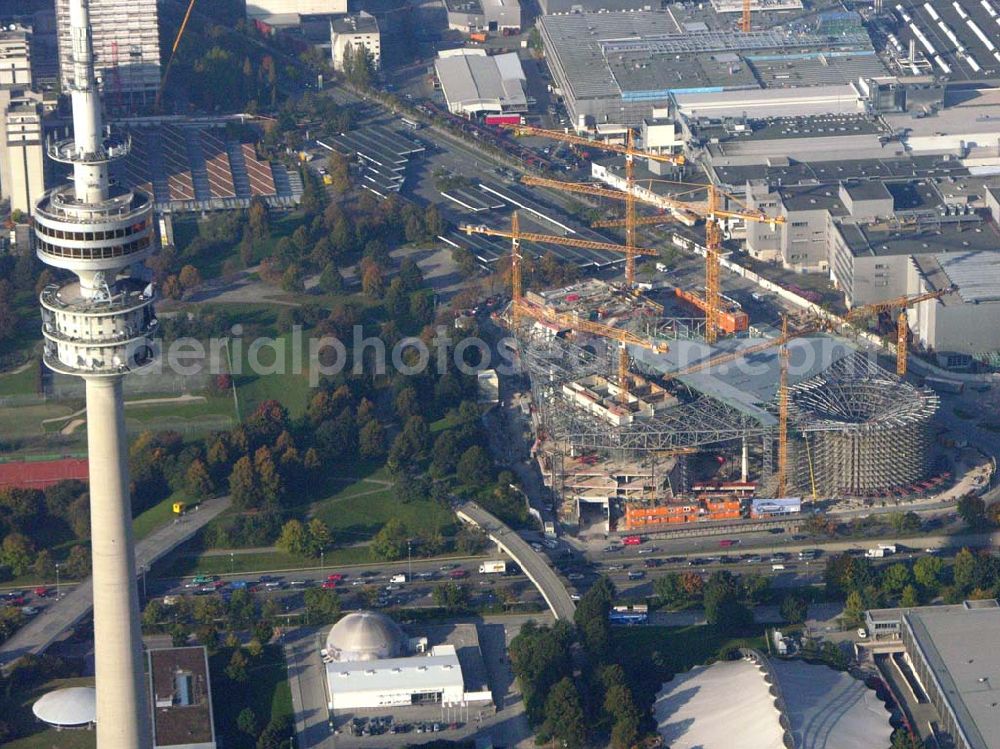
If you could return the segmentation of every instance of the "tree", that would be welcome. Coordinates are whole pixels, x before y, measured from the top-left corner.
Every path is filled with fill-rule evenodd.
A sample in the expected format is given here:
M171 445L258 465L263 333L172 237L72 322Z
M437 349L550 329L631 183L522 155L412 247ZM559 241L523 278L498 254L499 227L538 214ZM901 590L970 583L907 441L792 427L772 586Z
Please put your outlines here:
M426 208L424 216L424 222L427 234L434 238L438 236L444 231L444 225L436 204L432 202Z
M611 636L609 614L615 594L615 587L608 577L603 577L581 597L574 613L574 620L582 637L583 645L591 656L599 662L605 659L610 648L610 640Z
M638 738L641 719L641 714L636 706L632 693L624 683L619 683L607 688L605 694L604 709L614 720L611 732L611 744L614 749L630 749L635 745Z
M320 288L324 293L331 294L337 294L343 292L344 288L344 280L338 269L331 263L327 263L323 269L319 277L318 282Z
M34 545L28 537L20 533L10 533L3 539L2 548L0 552L0 562L11 570L14 576L20 576L27 573L30 569L34 560Z
M910 570L904 563L895 563L887 568L884 572L882 578L882 590L886 593L893 596L900 594L904 588L911 584L913 578Z
M894 730L891 736L891 745L890 749L924 749L926 744L918 737L910 733L908 729L904 726Z
M859 591L855 590L848 594L842 616L843 621L845 626L850 628L859 626L864 620L864 614L866 607L863 599Z
M403 557L407 549L407 532L405 527L398 518L393 517L388 520L384 526L380 529L371 542L371 550L376 559L380 559L388 561L394 561Z
M62 568L65 572L66 576L72 579L82 579L90 575L91 568L90 555L88 550L84 546L76 545L71 548L66 562Z
M256 475L253 464L249 456L244 455L235 462L229 477L229 487L235 508L240 509L250 509L258 507L261 503L261 495L256 480Z
M545 719L545 705L546 699L556 682L572 673L572 661L569 650L572 631L567 624L560 622L552 627L540 627L530 620L511 642L509 648L511 664L520 687L529 722L536 727Z
M434 476L439 478L449 475L455 471L460 455L460 449L457 437L451 429L440 433L434 443L431 453L431 471Z
M976 559L972 552L967 548L963 548L956 554L953 565L953 577L955 586L963 593L967 592L973 588L975 584L976 568Z
M892 513L889 517L889 521L894 531L899 533L906 532L915 532L920 530L921 526L921 521L919 515L911 511L904 513Z
M307 526L307 539L309 556L315 557L329 549L333 541L330 530L326 523L318 517L313 517L309 522Z
M199 458L192 461L185 474L185 486L187 491L191 496L196 498L213 496L216 490L214 481L205 463Z
M384 278L381 270L378 265L373 263L367 265L363 272L362 279L362 290L365 295L374 299L381 299L385 292L385 287Z
M753 620L752 613L738 601L738 589L736 581L732 574L727 571L720 571L712 574L705 586L704 593L704 603L706 619L709 624L718 627L722 632L731 633L737 633L749 626Z
M566 677L556 683L545 702L545 715L544 732L558 740L565 749L576 749L584 746L586 739L586 722L579 694L575 684L570 678Z
M932 594L937 592L940 588L942 575L944 568L944 563L939 557L930 555L924 555L917 559L912 570L916 581L923 589Z
M957 510L959 515L962 519L970 528L978 529L986 526L986 508L984 500L980 497L974 494L966 494L957 502Z
M336 591L322 588L308 588L303 595L307 621L311 625L317 625L331 623L339 617L341 610L341 601Z
M256 740L260 733L257 717L253 710L248 707L244 707L237 716L237 727L240 732L248 735Z
M900 598L900 606L906 608L919 606L920 602L918 593L916 588L913 584L908 584L903 589Z
M302 555L306 553L307 547L307 534L306 529L302 522L296 519L291 519L282 526L281 534L276 542L276 546L287 553L295 555Z
M397 415L404 422L411 417L419 415L422 411L422 407L416 389L411 386L408 386L399 391L394 400L394 408Z
M789 623L796 624L804 622L806 618L808 609L808 603L803 597L795 594L789 594L784 597L780 606L780 612L782 617Z
M681 582L681 574L674 572L670 572L653 580L653 590L655 595L663 605L669 606L685 601L687 594Z
M358 437L358 451L362 458L375 458L385 454L385 430L378 421L373 419L363 426Z
M236 649L233 653L228 664L225 669L225 674L230 680L239 684L245 683L248 677L247 670L247 660L241 649Z
M202 278L197 268L189 264L182 267L178 275L178 280L184 291L189 291L202 284Z
M465 484L469 486L482 485L490 479L491 465L485 451L482 447L475 445L466 450L458 461L457 470L458 475Z
M435 605L453 611L464 609L469 603L469 595L468 590L465 586L459 585L453 582L448 582L436 585L432 592L432 598Z

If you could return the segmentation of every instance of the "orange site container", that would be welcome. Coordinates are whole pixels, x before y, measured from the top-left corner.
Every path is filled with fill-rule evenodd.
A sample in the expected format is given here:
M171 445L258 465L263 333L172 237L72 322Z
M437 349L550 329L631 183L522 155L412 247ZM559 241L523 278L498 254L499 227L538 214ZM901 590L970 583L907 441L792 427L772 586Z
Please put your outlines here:
M749 324L749 319L747 314L741 310L732 309L719 311L718 325L725 333L732 334L748 330ZM705 301L697 295L677 287L674 292L678 298L702 311L705 309Z

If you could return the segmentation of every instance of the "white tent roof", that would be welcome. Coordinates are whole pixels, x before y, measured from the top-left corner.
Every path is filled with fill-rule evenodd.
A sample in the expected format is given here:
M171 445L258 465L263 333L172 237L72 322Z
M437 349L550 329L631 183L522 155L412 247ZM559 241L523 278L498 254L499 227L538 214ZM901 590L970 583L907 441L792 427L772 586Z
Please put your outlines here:
M752 662L740 660L717 662L707 667L697 667L667 683L658 695L653 710L660 734L671 749L772 749L783 746L783 730L779 722L780 717L762 670Z
M79 726L94 722L96 717L96 690L92 687L71 687L47 693L33 704L33 712L38 719L50 725L57 726Z

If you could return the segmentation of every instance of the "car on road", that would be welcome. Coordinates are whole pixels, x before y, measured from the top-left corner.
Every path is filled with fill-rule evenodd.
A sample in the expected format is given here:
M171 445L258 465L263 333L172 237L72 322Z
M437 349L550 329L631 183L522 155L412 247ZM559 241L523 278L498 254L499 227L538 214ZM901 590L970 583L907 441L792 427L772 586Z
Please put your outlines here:
M544 546L550 549L555 549L559 548L559 544L557 541L550 539L546 539L542 541Z
M283 587L283 582L278 579L271 579L266 582L262 585L266 589L279 589Z
M529 544L532 549L539 553L543 551L544 547L539 543L535 542L532 542Z
M215 582L216 578L214 575L198 575L193 578L192 582L199 585L207 584Z
M623 547L619 545L612 544L604 547L604 551L608 553L614 553L622 551Z
M337 588L337 583L333 581L327 580L321 584L322 589L332 590Z
M664 561L668 564L679 564L684 563L685 559L682 557L676 556L667 557Z
M462 579L468 576L470 574L467 570L459 568L460 569L453 569L449 574L450 579Z
M459 565L455 563L449 563L447 564L443 564L438 568L442 571L450 571L455 569L459 567Z
M43 598L47 597L55 592L51 588L43 587L36 587L33 592L36 597Z
M646 575L645 571L640 570L629 571L627 576L629 580L638 580L643 579Z
M660 566L662 560L652 558L644 560L644 566L647 568L656 568Z
M584 579L584 575L582 573L574 572L567 574L567 578L572 581L576 581Z
M339 582L345 579L345 575L340 573L333 573L327 576L327 580L333 582Z
M638 550L638 555L644 555L651 554L658 551L657 547L646 547Z
M742 560L746 563L751 564L760 564L763 560L761 555L753 554L748 555L744 555Z
M39 612L39 608L32 606L24 606L20 609L22 614L29 617L37 615Z
M707 563L703 559L695 557L696 558L691 558L687 560L688 566L701 566Z

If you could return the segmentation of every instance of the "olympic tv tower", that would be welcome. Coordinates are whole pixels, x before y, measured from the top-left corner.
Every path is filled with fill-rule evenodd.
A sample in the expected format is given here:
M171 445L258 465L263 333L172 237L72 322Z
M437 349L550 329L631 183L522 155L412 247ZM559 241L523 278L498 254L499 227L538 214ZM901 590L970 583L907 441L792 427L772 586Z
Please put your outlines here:
M152 335L156 327L152 286L123 272L142 262L154 251L151 197L109 184L109 163L127 155L131 143L104 129L95 75L88 0L70 0L73 81L70 87L74 132L73 139L48 143L47 151L51 159L72 165L72 183L46 192L37 203L34 219L37 255L47 265L72 271L78 279L47 286L41 293L45 363L52 371L84 378L86 389L91 518L96 683L96 725L98 749L148 749L152 743L148 697L144 679L127 468L127 451L122 388L124 375L150 364L155 358Z

